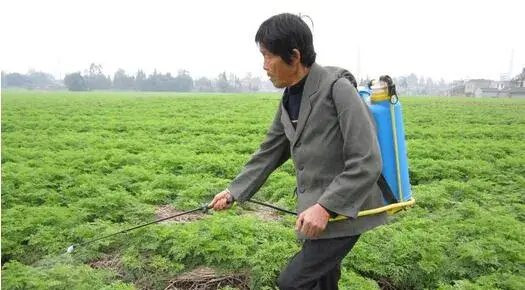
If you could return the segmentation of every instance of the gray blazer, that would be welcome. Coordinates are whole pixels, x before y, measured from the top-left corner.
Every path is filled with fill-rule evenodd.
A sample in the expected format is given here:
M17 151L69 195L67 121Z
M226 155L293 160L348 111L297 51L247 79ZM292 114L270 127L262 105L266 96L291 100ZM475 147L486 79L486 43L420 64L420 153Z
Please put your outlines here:
M302 95L298 124L295 130L281 101L275 117L265 139L241 172L232 182L228 188L235 199L242 202L252 197L264 183L272 172L291 157L296 168L297 198L297 212L301 212L317 203L338 214L349 217L349 219L330 222L318 239L348 236L359 234L385 223L388 216L384 213L356 218L358 212L383 206L382 194L377 184L382 166L379 148L372 116L366 105L360 98L356 90L348 80L340 79L336 81L336 77L321 66L314 63L309 72ZM306 238L298 233L300 238Z

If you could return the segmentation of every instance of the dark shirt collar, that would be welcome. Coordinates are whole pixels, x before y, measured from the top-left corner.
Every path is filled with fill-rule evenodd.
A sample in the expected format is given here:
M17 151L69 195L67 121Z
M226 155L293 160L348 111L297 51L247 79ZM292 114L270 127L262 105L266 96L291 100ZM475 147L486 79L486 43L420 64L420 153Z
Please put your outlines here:
M308 74L306 74L298 83L292 86L287 88L288 93L291 94L295 95L298 94L302 94L306 80L308 76Z

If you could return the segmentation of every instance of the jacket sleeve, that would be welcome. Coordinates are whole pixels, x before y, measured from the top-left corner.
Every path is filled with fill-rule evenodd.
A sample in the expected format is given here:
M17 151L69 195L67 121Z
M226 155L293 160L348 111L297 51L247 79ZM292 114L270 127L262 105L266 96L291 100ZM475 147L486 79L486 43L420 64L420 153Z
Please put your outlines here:
M381 173L382 167L382 162L372 116L367 106L360 98L355 88L345 79L338 79L333 87L332 96L338 115L338 119L343 140L343 146L344 170L336 176L317 202L330 211L352 218L356 218L360 208L374 188Z
M231 183L228 189L235 199L241 201L245 201L251 198L260 188L274 170L280 166L290 158L290 144L285 134L283 126L280 119L282 111L282 106L280 102L279 108L264 140L261 144L259 148L252 156L242 170Z

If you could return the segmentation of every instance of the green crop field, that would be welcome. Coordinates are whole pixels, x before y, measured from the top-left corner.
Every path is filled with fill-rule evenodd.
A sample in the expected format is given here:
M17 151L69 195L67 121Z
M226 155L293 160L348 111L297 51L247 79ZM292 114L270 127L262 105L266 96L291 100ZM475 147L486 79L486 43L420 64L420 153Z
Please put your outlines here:
M87 93L2 91L2 211L1 215L2 289L178 289L208 283L218 289L270 289L280 270L300 247L293 230L294 218L248 204L234 206L231 211L193 214L183 219L155 224L79 247L72 254L64 254L68 246L152 221L160 217L202 206L229 184L263 139L279 101L279 94L227 95L189 95L185 94L92 92ZM525 289L525 100L408 97L402 99L412 187L416 205L391 217L390 223L365 234L343 262L341 289ZM290 160L270 177L255 199L294 210L294 167Z

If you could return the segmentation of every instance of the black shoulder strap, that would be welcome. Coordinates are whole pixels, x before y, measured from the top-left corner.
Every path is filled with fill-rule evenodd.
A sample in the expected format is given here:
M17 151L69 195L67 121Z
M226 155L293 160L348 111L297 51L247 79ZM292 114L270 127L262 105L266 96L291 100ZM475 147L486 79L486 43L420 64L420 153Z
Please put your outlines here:
M381 173L377 183L379 187L382 192L383 196L388 203L391 204L398 203L398 201L393 192L391 188L387 182L383 174ZM340 78L339 77L335 79L335 80L331 85L330 94L331 92L331 98L334 104L337 113L337 106L335 101L333 97L333 88L335 84Z
M381 174L377 182L377 183L383 194L383 196L388 203L389 204L399 203L393 192L391 188L387 182L383 174L381 172Z

